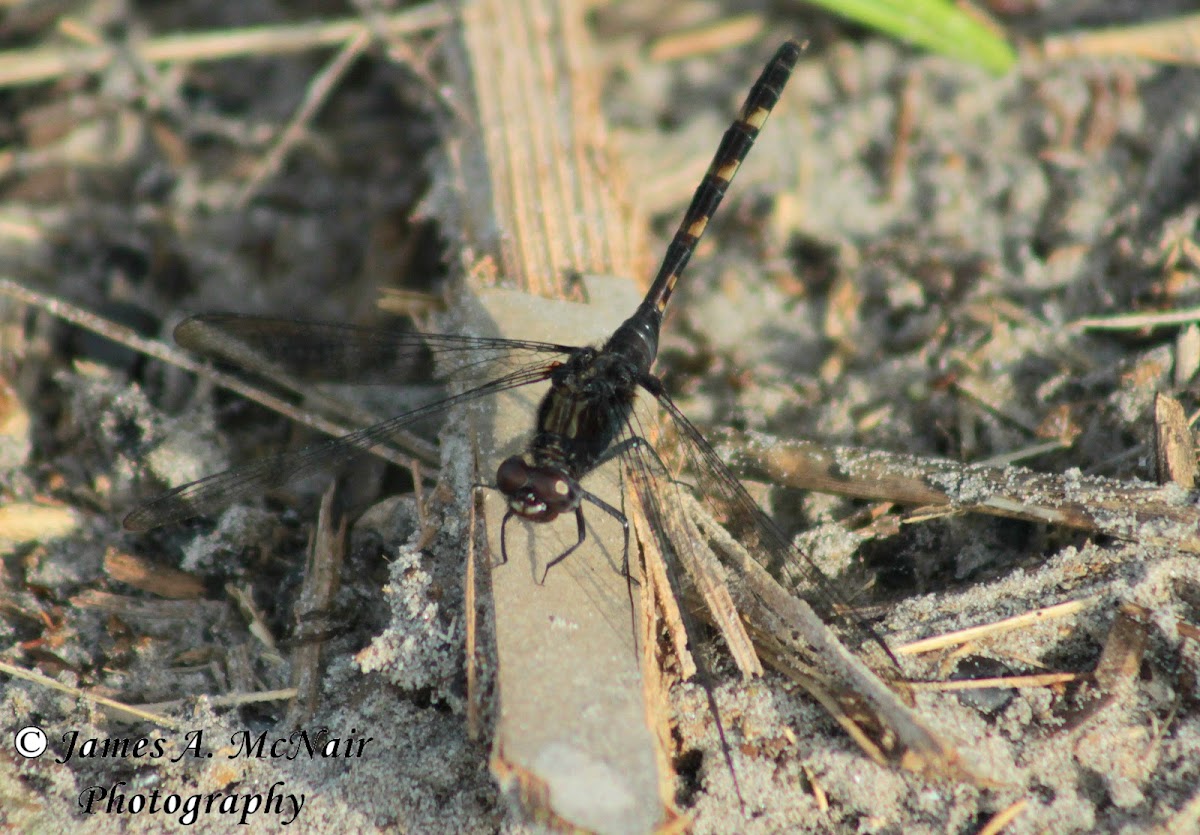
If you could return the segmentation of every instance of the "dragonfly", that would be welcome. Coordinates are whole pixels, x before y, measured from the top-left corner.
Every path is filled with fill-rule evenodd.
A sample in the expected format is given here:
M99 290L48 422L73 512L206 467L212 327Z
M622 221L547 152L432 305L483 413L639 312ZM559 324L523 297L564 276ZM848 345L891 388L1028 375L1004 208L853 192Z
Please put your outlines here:
M205 314L184 320L174 332L181 346L225 360L257 356L299 378L350 383L393 379L428 354L452 367L444 376L462 388L457 393L341 437L271 456L177 487L133 510L123 521L127 530L142 531L211 512L292 480L341 465L391 441L413 424L487 396L536 383L548 382L527 448L499 463L494 485L508 504L501 527L501 563L508 561L505 529L513 519L543 525L564 516L574 518L578 539L544 567L542 579L586 540L585 508L592 507L623 525L628 566L629 526L624 513L588 490L582 483L591 472L617 458L661 479L665 465L652 446L635 431L634 404L639 396L651 398L670 418L695 486L732 524L745 548L766 564L788 564L805 577L818 612L842 625L848 643L887 679L899 680L895 658L870 626L850 614L830 579L759 507L695 425L683 414L653 371L664 313L701 237L780 96L803 48L790 39L770 58L724 136L673 237L647 293L633 314L599 346L577 346L465 335L396 331L329 323L229 314ZM729 768L733 771L732 759L710 684L702 680ZM666 501L650 502L661 511Z

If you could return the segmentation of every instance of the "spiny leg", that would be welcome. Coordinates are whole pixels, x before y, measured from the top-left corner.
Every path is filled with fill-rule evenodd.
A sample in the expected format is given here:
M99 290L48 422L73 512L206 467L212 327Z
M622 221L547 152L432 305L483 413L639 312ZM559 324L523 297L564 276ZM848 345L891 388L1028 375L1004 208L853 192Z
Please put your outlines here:
M580 496L582 500L588 501L618 521L622 525L623 533L623 573L627 579L637 582L629 574L628 566L629 560L629 539L630 535L628 519L621 511L589 492L580 488ZM586 526L582 506L575 509L577 522L578 536L578 541L573 545L546 564L540 583L543 585L550 569L562 562L584 542L586 537Z
M547 577L551 568L560 563L584 543L586 536L586 525L582 507L576 507L575 512L577 523L577 531L578 537L576 543L571 546L546 564L542 576L539 581L539 585L544 585Z

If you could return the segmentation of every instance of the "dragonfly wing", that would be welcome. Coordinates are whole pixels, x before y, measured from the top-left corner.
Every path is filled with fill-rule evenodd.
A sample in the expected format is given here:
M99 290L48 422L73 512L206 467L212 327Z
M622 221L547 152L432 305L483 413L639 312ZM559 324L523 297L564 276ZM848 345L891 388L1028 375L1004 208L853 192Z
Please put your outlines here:
M280 372L301 381L353 384L395 383L415 379L480 380L499 376L538 358L569 353L570 347L537 342L363 327L340 323L295 320L232 314L205 314L187 318L176 327L174 334L177 344L196 353L234 363L246 369L274 377Z
M809 587L806 595L820 616L835 626L844 642L858 653L876 673L903 691L904 676L894 655L876 631L853 613L852 608L832 581L804 551L792 545L781 529L766 515L699 432L666 394L652 391L661 407L670 414L680 437L681 454L686 460L688 476L698 479L697 488L718 517L726 521L731 532L744 549L766 566L786 565L799 571Z
M260 495L266 490L306 475L340 465L386 443L400 430L419 420L481 397L543 380L549 376L552 368L543 363L529 366L456 395L438 401L355 432L296 450L273 455L175 488L128 514L122 524L130 531L143 531L198 515L204 515L240 500Z

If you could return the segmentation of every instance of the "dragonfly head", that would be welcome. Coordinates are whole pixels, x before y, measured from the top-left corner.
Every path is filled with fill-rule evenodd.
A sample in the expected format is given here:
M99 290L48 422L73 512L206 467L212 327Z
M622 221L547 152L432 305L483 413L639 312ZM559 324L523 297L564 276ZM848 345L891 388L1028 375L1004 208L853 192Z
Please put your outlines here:
M579 488L568 475L558 468L530 466L521 456L512 456L502 462L497 471L497 487L507 498L511 512L531 521L548 523L562 513L571 511L579 506L581 499Z

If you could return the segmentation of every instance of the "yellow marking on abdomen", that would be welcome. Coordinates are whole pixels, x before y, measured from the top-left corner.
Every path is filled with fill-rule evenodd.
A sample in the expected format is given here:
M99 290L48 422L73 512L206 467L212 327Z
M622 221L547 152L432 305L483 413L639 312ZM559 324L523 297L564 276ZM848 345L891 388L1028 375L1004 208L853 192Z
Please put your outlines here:
M727 183L731 182L739 168L741 163L739 160L731 160L712 172L713 176L717 177L723 180Z
M665 282L664 291L656 304L656 309L660 314L664 311L670 297L679 278L678 273L672 273Z
M759 107L742 119L743 123L749 126L755 130L761 129L767 118L770 112L769 108Z

